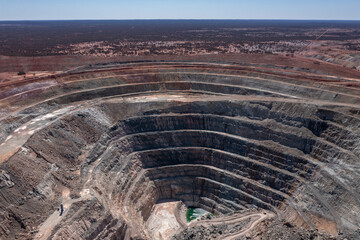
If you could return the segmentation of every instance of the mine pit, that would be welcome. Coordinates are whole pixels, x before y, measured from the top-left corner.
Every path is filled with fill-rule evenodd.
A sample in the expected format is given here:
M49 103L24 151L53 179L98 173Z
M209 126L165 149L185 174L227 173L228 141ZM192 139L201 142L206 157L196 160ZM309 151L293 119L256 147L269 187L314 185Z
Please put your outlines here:
M190 222L199 218L206 216L211 216L213 215L209 212L203 209L194 207L188 207L186 213L186 218L188 222Z
M257 66L248 67L235 64L168 62L120 64L102 67L100 72L95 65L57 76L58 85L31 89L31 85L13 95L7 86L3 86L0 104L7 114L1 114L0 151L2 153L0 179L6 179L7 183L0 186L4 199L0 204L13 202L15 206L7 215L0 230L4 235L18 234L36 239L186 239L189 234L201 234L219 239L236 239L244 236L258 227L276 221L285 221L294 227L334 235L359 229L360 196L357 190L359 186L360 122L360 90L355 88L338 88L334 80L327 76L314 76L301 72L301 76L276 68L264 70ZM64 205L64 214L60 217L56 209ZM47 81L46 76L33 82ZM338 81L356 81L344 78Z

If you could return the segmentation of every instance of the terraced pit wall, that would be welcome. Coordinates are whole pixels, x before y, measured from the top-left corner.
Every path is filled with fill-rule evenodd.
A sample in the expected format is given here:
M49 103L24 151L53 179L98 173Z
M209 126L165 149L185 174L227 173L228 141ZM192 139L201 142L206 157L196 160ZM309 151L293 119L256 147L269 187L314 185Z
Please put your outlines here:
M360 90L354 87L360 80L339 77L317 75L274 68L247 67L230 64L164 62L160 63L137 63L111 66L100 69L89 69L52 78L41 78L26 82L14 82L1 85L1 130L0 134L1 172L0 199L1 219L0 236L6 238L60 239L65 238L100 239L150 239L146 224L153 208L158 202L181 201L188 206L200 207L218 216L243 210L259 208L271 211L295 225L308 229L314 229L335 235L339 232L352 232L359 228L359 206L360 106ZM57 216L55 208L64 203L65 211L62 217Z

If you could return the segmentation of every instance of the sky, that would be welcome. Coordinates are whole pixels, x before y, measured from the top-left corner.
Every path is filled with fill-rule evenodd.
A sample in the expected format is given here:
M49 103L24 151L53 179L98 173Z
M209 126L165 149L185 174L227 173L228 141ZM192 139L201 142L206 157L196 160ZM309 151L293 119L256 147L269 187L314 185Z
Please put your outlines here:
M96 0L0 0L0 20L64 20L87 19L298 19L321 20L360 20L360 0Z

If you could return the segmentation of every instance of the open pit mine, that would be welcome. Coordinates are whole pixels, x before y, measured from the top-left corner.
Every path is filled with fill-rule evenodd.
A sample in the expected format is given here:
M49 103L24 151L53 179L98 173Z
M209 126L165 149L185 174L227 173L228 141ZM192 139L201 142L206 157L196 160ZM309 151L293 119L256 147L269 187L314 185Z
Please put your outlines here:
M350 240L359 237L360 221L360 79L325 74L284 66L205 62L167 61L139 61L88 65L55 75L2 82L0 90L0 239L254 239L340 239L347 235Z

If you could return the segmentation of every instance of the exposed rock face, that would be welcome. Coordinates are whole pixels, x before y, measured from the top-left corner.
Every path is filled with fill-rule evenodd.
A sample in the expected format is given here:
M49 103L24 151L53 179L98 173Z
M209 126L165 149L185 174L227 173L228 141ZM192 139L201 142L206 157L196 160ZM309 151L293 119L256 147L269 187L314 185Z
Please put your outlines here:
M345 83L357 80L307 74L279 69L268 69L219 64L181 63L137 63L139 64L116 65L101 69L79 69L77 73L59 75L55 86L41 85L46 79L36 79L31 83L14 83L2 86L0 96L1 112L0 181L0 238L69 239L151 239L145 224L158 202L181 201L188 206L200 207L224 219L226 226L221 226L215 222L191 226L182 233L177 234L175 239L199 239L196 235L227 239L249 236L254 232L264 236L274 236L290 226L278 223L280 218L304 232L298 235L311 237L310 230L319 238L329 233L340 238L346 234L356 234L360 226L360 173L360 89L347 87ZM260 233L256 225L275 230L275 235ZM257 211L247 215L234 215L250 210ZM275 224L258 225L265 220Z

